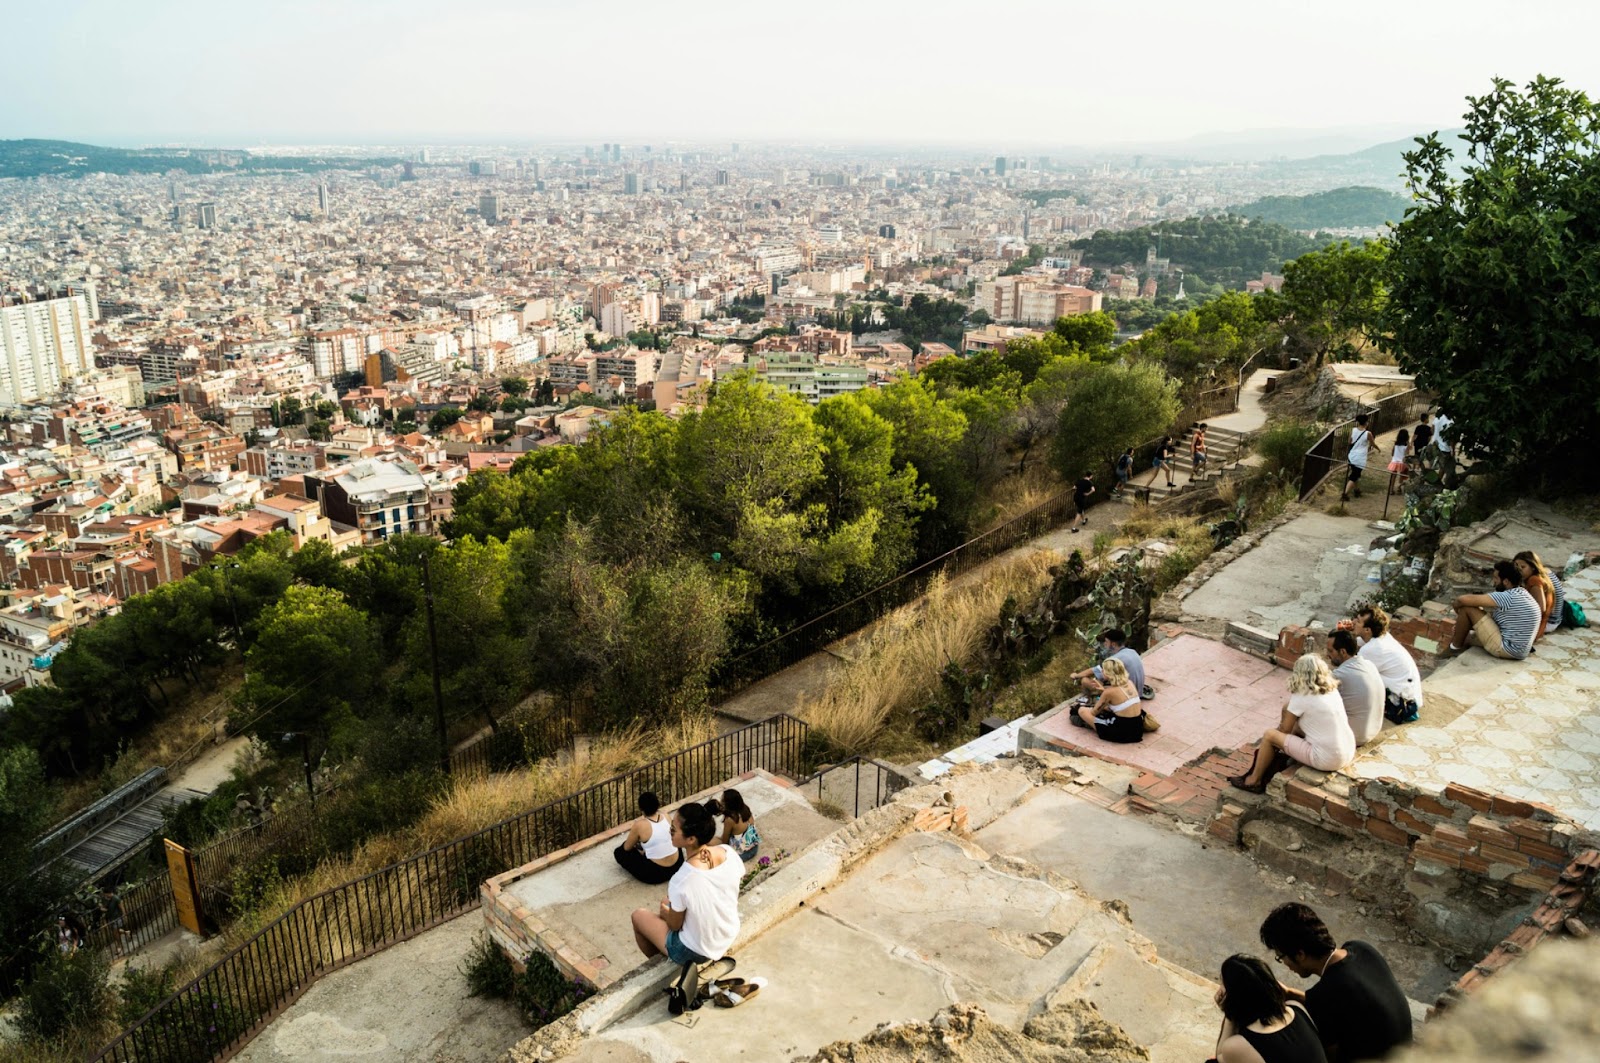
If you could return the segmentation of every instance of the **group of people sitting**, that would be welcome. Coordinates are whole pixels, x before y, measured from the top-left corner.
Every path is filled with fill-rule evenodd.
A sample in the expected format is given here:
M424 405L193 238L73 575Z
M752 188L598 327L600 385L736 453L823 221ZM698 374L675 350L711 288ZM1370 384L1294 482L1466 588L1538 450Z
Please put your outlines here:
M1090 668L1072 674L1070 678L1079 682L1084 693L1069 719L1073 725L1093 730L1103 741L1120 744L1140 743L1146 730L1146 715L1141 702L1154 696L1146 684L1145 671L1141 655L1127 644L1127 635L1122 629L1113 628L1102 631L1099 638L1098 662Z
M632 913L632 926L637 946L646 958L665 954L674 965L705 964L724 957L739 933L738 898L747 863L757 856L761 839L752 812L737 789L726 789L719 800L685 803L670 814L663 811L657 794L642 793L637 804L641 814L613 854L618 864L639 881L652 885L667 884L667 894L653 911L641 907Z
M1222 963L1216 1003L1224 1015L1212 1063L1352 1063L1383 1058L1396 1047L1410 1043L1414 1034L1409 1002L1384 957L1369 943L1355 939L1337 946L1328 927L1312 908L1302 903L1286 903L1271 911L1259 929L1260 942L1289 970L1301 978L1316 977L1317 983L1307 990L1282 985L1262 958L1237 953Z
M1415 722L1423 706L1421 675L1413 655L1389 632L1390 616L1380 607L1366 605L1327 636L1325 657L1308 654L1298 659L1289 682L1290 697L1277 726L1264 733L1249 771L1230 780L1233 785L1248 792L1262 793L1270 776L1295 761L1326 772L1343 768L1380 732L1384 718L1396 723ZM1532 550L1495 565L1494 590L1487 593L1462 595L1455 600L1457 615L1450 651L1458 653L1474 643L1495 657L1520 660L1532 653L1537 640L1561 627L1565 593L1559 579Z

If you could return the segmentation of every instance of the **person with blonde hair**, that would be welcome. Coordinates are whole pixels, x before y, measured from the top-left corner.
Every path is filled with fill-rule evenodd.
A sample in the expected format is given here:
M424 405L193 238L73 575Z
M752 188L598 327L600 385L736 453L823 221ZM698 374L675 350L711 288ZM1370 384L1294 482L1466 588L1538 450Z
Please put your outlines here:
M1140 693L1123 662L1115 657L1109 657L1100 666L1103 682L1098 702L1078 708L1070 720L1074 725L1094 730L1103 741L1119 744L1130 744L1142 741L1145 729Z
M1268 730L1258 745L1250 771L1228 781L1237 788L1255 793L1264 792L1269 768L1278 751L1282 750L1293 760L1323 771L1333 771L1348 765L1355 757L1356 741L1344 708L1337 682L1325 659L1308 653L1297 660L1288 684L1290 698L1282 713L1278 728Z

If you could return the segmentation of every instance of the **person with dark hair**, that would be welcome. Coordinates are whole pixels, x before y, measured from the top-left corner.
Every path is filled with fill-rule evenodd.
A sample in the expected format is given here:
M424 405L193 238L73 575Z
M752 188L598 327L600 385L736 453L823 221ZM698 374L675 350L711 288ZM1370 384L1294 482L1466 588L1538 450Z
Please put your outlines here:
M1069 721L1074 725L1091 729L1104 741L1119 744L1141 743L1145 732L1145 722L1139 690L1133 686L1122 660L1112 657L1102 662L1100 667L1103 684L1102 691L1096 704L1079 707Z
M1216 1002L1224 1016L1215 1051L1215 1063L1327 1063L1327 1058L1316 1027L1300 1001L1291 1001L1265 962L1256 957L1236 954L1222 963Z
M1386 961L1372 945L1355 939L1337 947L1327 926L1310 906L1292 901L1275 908L1260 925L1260 940L1291 971L1302 978L1317 977L1317 983L1306 991L1284 986L1286 997L1303 1002L1315 1023L1329 1061L1340 1063L1381 1059L1396 1047L1412 1041L1412 1021L1409 1003Z
M1413 431L1411 456L1419 461L1423 451L1432 443L1434 435L1434 428L1430 422L1430 414L1425 411L1422 415L1420 422Z
M1127 634L1120 627L1103 630L1099 637L1100 648L1095 665L1088 669L1073 673L1069 678L1079 681L1084 692L1098 695L1104 690L1104 676L1100 665L1104 660L1115 658L1121 661L1135 690L1144 694L1146 676L1141 654L1126 645Z
M1388 471L1392 474L1390 483L1397 483L1403 491L1409 470L1408 459L1408 452L1410 435L1408 429L1402 428L1396 434L1392 447L1391 461L1388 466Z
M642 792L637 803L641 814L633 823L625 839L614 851L615 861L638 881L654 885L666 884L682 865L683 857L671 838L671 825L667 816L661 812L659 798L654 792Z
M1073 499L1075 515L1069 531L1073 533L1080 531L1080 526L1086 519L1091 497L1095 492L1092 470L1086 470L1079 480L1075 482L1073 492Z
M761 838L754 824L754 815L738 790L730 788L724 791L720 800L714 799L706 803L713 814L724 817L720 836L722 843L730 847L746 864L757 857Z
M1164 470L1166 475L1168 488L1175 486L1173 477L1174 467L1175 446L1170 435L1166 435L1159 441L1154 455L1152 472L1149 486L1153 487L1157 476Z
M1358 610L1355 616L1354 633L1360 643L1359 655L1373 664L1383 679L1385 690L1385 717L1397 723L1411 722L1417 719L1423 706L1423 694L1420 672L1415 660L1404 646L1388 632L1390 617L1381 607L1373 605Z
M1341 494L1341 503L1347 501L1353 489L1356 498L1361 497L1360 481L1370 455L1370 451L1373 440L1373 434L1368 426L1369 416L1365 413L1357 415L1354 426L1351 431L1349 450L1347 456L1348 468L1347 479Z
M1111 493L1113 497L1120 497L1131 479L1134 463L1132 447L1127 447L1117 460L1114 467L1115 477L1117 482Z
M632 912L632 926L637 946L646 958L665 954L674 965L702 964L722 958L738 936L740 925L738 897L745 867L729 847L720 843L714 815L708 806L689 801L679 807L672 819L672 842L684 850L684 862L668 884L668 892L654 912L641 908Z
M1382 677L1371 662L1359 656L1359 646L1351 631L1338 629L1328 634L1326 648L1329 661L1334 665L1333 672L1350 726L1358 747L1367 744L1382 730L1385 690Z
M1535 635L1542 622L1539 604L1523 585L1523 574L1513 561L1499 561L1494 568L1494 589L1486 594L1463 594L1453 602L1458 613L1449 651L1460 654L1474 641L1493 657L1521 661L1532 651Z
M1195 426L1191 443L1191 482L1203 478L1207 456L1206 434L1208 426L1204 423L1200 423Z

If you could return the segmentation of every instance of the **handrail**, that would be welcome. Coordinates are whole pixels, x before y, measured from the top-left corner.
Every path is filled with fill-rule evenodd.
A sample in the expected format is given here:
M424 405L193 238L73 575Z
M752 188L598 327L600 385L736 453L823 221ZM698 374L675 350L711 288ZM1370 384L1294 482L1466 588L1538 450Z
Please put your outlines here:
M318 893L291 908L153 1008L92 1058L120 1063L188 1063L227 1058L323 976L478 906L481 881L498 870L523 864L631 819L640 782L668 796L698 792L757 766L798 778L809 728L803 721L781 714L683 750Z

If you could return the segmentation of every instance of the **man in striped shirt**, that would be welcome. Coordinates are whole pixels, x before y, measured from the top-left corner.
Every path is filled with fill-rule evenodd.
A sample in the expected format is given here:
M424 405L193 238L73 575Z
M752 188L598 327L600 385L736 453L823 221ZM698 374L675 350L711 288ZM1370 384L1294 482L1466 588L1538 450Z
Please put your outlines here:
M1494 657L1520 661L1527 657L1532 648L1536 631L1542 619L1538 603L1522 585L1522 575L1513 562L1502 561L1495 564L1494 590L1487 594L1462 595L1455 600L1457 617L1450 648L1452 652L1460 652L1475 642Z

